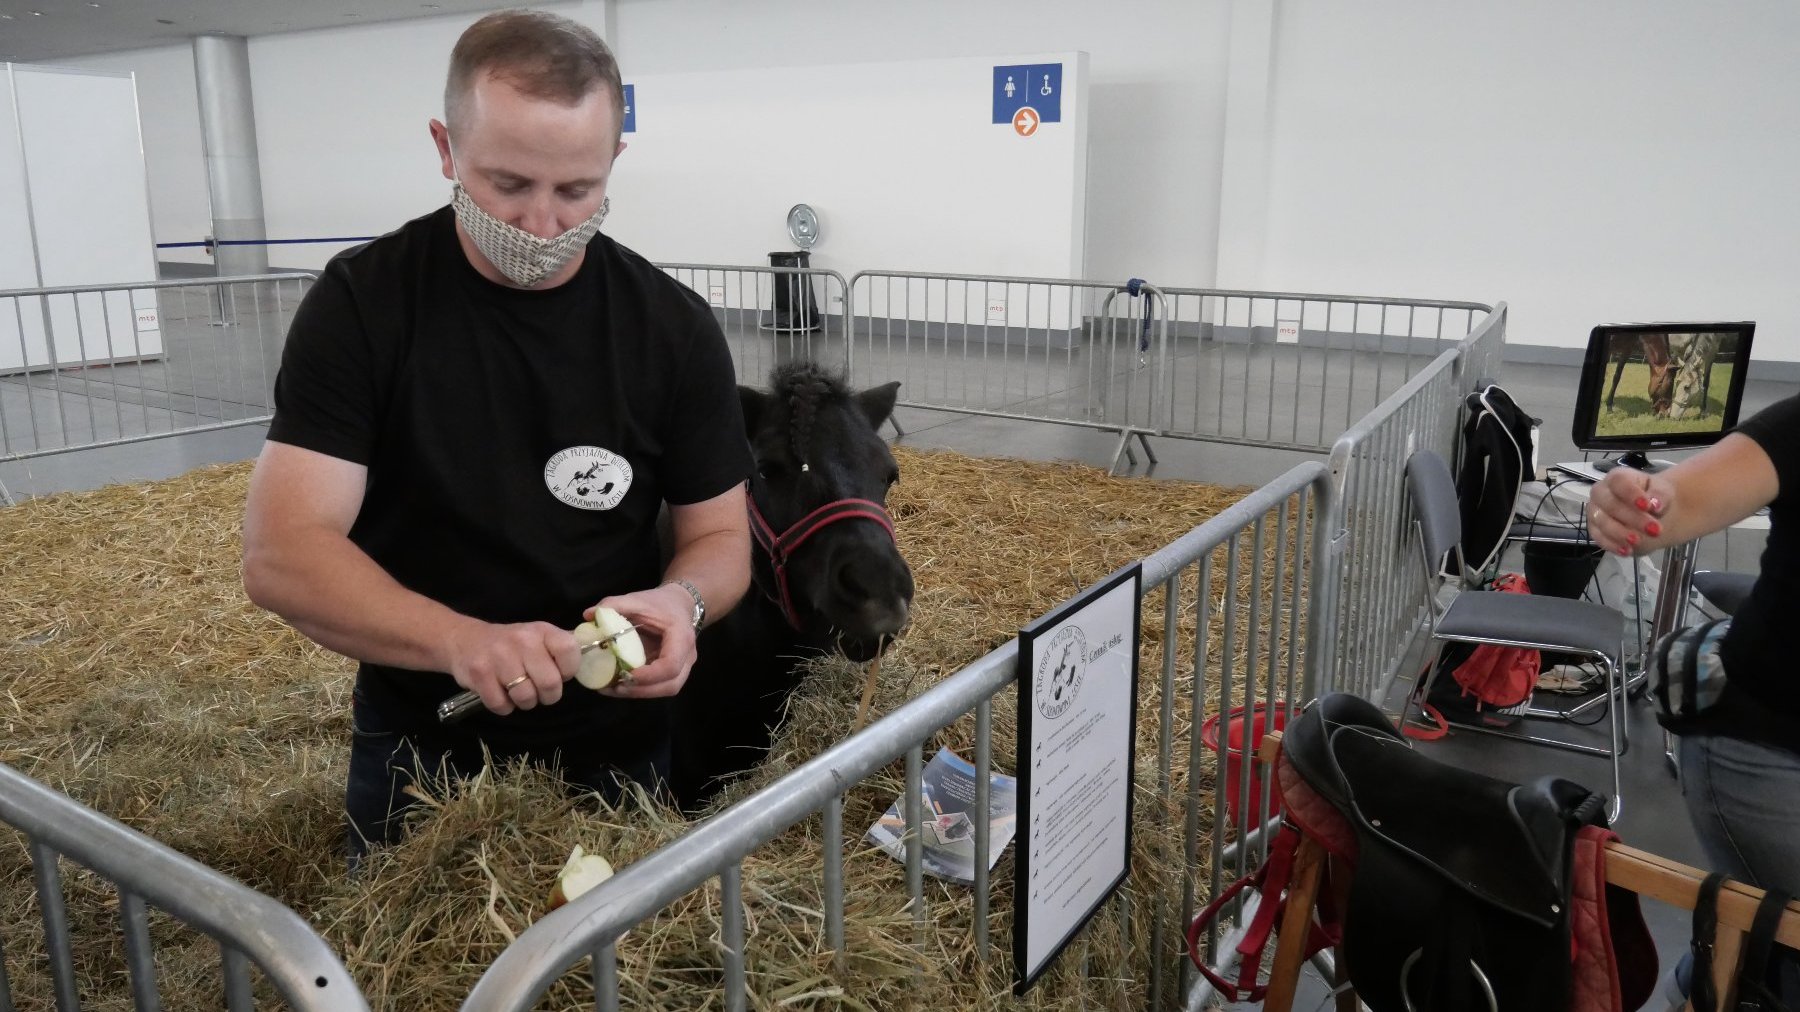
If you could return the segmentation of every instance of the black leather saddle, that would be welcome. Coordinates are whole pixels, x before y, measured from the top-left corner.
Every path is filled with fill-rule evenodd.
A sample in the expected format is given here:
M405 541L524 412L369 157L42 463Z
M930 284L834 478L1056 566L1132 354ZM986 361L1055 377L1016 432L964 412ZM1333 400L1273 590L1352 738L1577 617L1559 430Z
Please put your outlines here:
M1316 700L1286 731L1282 749L1295 774L1348 820L1358 845L1344 925L1344 960L1359 997L1375 1012L1555 1010L1567 1007L1571 986L1570 900L1573 844L1580 827L1603 824L1605 799L1566 779L1547 777L1523 786L1449 766L1415 752L1379 708L1359 697L1335 693Z

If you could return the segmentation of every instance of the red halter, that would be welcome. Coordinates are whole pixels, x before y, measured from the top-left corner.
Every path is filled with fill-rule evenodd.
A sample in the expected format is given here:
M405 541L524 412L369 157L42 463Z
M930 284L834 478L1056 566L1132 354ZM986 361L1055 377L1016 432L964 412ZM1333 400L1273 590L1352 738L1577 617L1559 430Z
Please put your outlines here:
M761 514L753 495L747 497L751 531L758 544L768 556L774 572L779 596L778 602L791 626L800 630L801 624L790 595L787 578L787 564L798 548L820 530L834 523L850 520L869 520L878 524L893 539L893 527L889 515L883 506L871 500L853 498L836 500L813 510L778 536Z

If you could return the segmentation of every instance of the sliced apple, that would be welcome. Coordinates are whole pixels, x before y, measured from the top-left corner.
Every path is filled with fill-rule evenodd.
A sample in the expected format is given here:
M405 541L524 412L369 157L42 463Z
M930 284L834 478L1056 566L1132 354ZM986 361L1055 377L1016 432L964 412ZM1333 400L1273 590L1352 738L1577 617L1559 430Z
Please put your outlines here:
M635 628L622 614L608 607L597 607L593 622L602 638L610 638L611 652L615 657L621 670L627 673L646 664L646 653L641 639Z
M609 862L599 855L585 853L580 845L576 845L566 863L559 872L548 901L548 909L553 910L577 898L613 876L613 869Z
M596 690L607 687L614 679L617 668L617 659L613 650L607 646L584 650L576 678L585 687ZM593 622L582 622L572 631L579 646L586 648L603 639L605 634Z

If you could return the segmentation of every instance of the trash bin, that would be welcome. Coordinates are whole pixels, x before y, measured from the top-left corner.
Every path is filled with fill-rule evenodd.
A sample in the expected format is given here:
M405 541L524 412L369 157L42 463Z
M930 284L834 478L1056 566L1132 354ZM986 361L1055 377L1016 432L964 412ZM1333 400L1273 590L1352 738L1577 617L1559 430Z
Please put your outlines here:
M786 332L809 332L821 330L822 322L816 303L810 275L776 274L774 278L774 308L767 321L763 325L765 329ZM808 251L778 251L769 253L770 265L777 268L810 268L810 255Z
M1532 594L1578 600L1594 575L1604 550L1592 542L1554 542L1530 541L1523 548L1525 578Z

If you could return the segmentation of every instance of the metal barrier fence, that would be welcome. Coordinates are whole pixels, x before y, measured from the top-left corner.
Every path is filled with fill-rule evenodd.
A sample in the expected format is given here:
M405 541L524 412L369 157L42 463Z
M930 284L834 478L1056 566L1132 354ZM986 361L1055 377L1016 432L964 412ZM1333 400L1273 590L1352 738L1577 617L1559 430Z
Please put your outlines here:
M849 372L858 385L901 380L901 404L973 414L1075 425L1120 432L1120 455L1135 457L1129 446L1134 435L1154 461L1146 436L1157 431L1169 408L1160 401L1168 343L1167 303L1155 287L1138 281L1117 285L1075 280L865 270L851 278Z
M1155 425L1159 435L1319 452L1441 353L1458 345L1492 309L1479 303L1187 288L1164 288L1171 337L1162 375L1164 412Z
M1298 466L1144 561L1145 672L1161 671L1159 685L1140 685L1141 705L1158 718L1140 720L1136 867L1117 905L1151 911L1147 927L1120 911L1130 930L1132 967L1107 966L1097 986L1127 987L1127 978L1142 980L1149 1007L1197 1006L1206 990L1192 987L1180 937L1202 886L1212 892L1260 859L1271 786L1253 789L1250 734L1226 764L1245 803L1233 807L1218 786L1215 752L1203 742L1207 714L1264 701L1285 712L1317 691L1318 671L1310 645L1325 642L1331 580L1312 579L1331 526L1315 522L1333 512L1328 471L1317 462ZM1016 638L934 686L895 711L660 850L624 868L599 888L539 920L503 951L472 991L464 1010L532 1009L546 990L587 957L599 1009L618 1009L622 1002L617 941L693 891L718 881L723 1006L738 1011L747 1005L747 947L756 943L745 916L745 860L786 830L819 814L821 911L796 911L778 901L759 903L754 932L774 936L784 915L801 919L796 937L820 936L821 954L845 955L845 793L904 756L908 797L919 795L925 743L973 712L975 782L986 785L992 761L992 700L1015 682ZM987 878L987 795L978 789L972 918L975 968L993 960ZM921 875L921 805L907 805L908 909L922 941L928 918ZM627 978L640 988L648 971L634 970ZM1201 831L1212 832L1208 848L1198 844Z
M302 1012L357 1012L368 1007L340 960L302 918L281 904L41 784L0 763L0 821L22 830L28 841L44 925L50 982L57 1010L71 1012L80 1006L68 913L65 906L59 858L69 857L116 884L133 1008L145 1012L161 1008L149 919L152 906L215 938L221 948L222 1006L236 1012L253 1008L252 962L290 1008ZM4 960L0 957L0 1012L11 1012L16 1007Z
M291 315L317 275L298 273L261 276L175 280L126 285L53 287L0 291L0 460L22 459L75 449L129 443L179 432L195 432L267 421L272 411L271 389Z
M847 285L839 273L819 269L672 263L654 265L698 294L711 306L731 349L739 382L764 387L774 366L795 360L846 363Z
M1502 303L1456 348L1446 350L1335 441L1329 459L1339 514L1326 565L1339 576L1335 633L1327 686L1380 702L1425 623L1423 574L1407 532L1413 519L1403 480L1406 461L1416 449L1433 449L1449 461L1456 460L1463 398L1497 361L1504 342L1507 307Z

